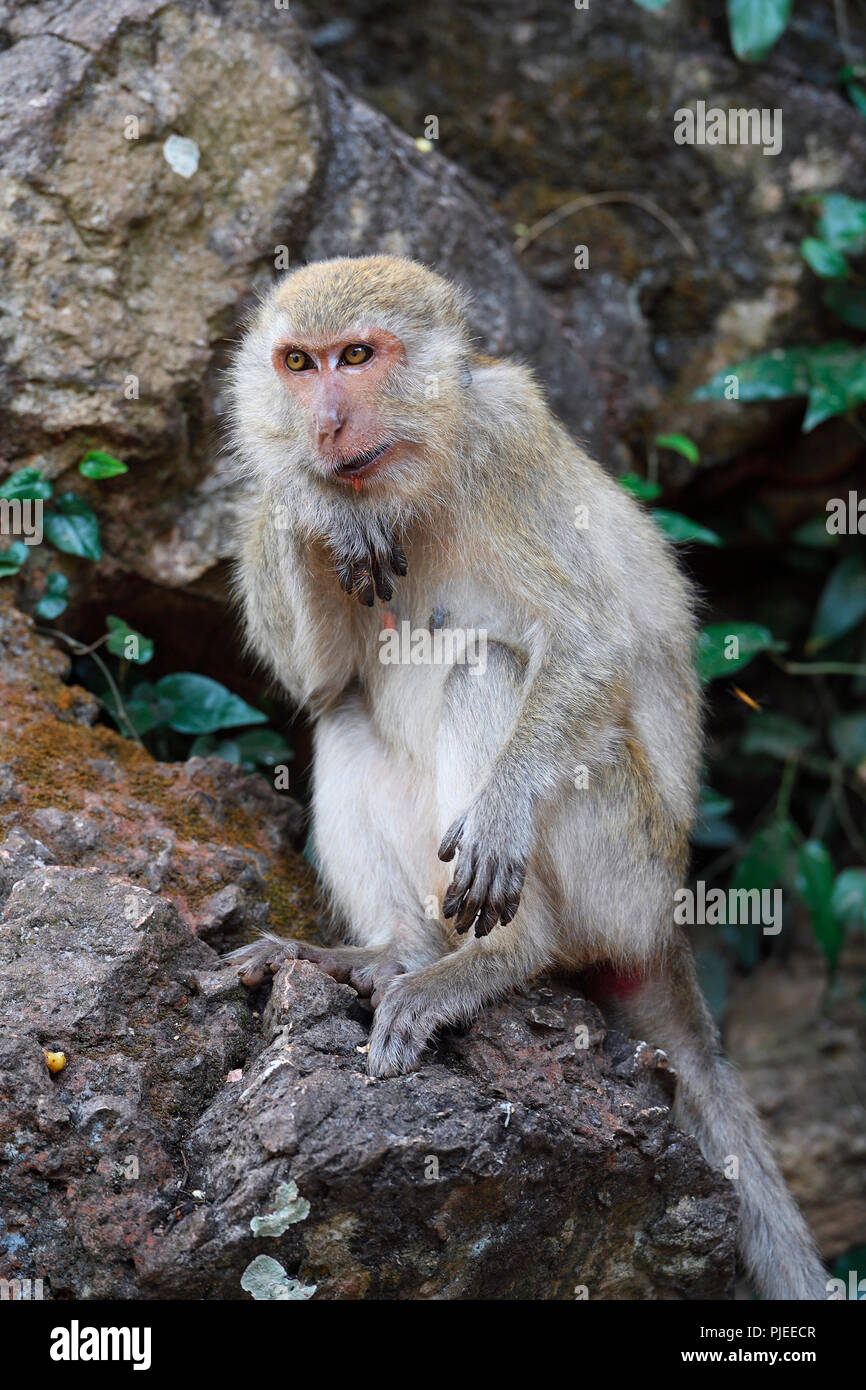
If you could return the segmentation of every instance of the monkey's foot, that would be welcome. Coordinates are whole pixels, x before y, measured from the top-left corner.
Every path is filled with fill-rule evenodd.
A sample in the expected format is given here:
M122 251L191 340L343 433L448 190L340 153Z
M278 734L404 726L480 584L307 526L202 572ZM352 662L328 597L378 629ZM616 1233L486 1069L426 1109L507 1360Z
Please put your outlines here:
M395 959L389 948L373 949L349 947L325 947L268 934L255 941L233 951L223 958L238 965L240 982L247 988L254 988L263 981L268 973L275 974L286 960L299 959L311 962L338 981L350 984L360 996L370 998L373 1008L377 1006L391 981L406 970L403 964Z
M430 986L416 986L411 975L392 981L378 1003L369 1042L368 1074L381 1078L398 1076L418 1069L424 1052L438 1028L448 1020L437 1007Z

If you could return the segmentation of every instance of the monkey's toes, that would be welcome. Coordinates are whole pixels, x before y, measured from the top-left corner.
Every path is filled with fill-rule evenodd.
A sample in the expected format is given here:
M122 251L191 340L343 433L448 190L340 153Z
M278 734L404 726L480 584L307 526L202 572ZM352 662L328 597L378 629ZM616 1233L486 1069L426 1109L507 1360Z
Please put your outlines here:
M367 1073L376 1078L395 1077L417 1070L436 1026L423 1009L413 1006L411 997L399 982L394 982L384 993L376 1012L370 1036Z
M275 973L286 959L298 958L301 943L267 934L228 953L222 958L228 963L234 964L238 969L239 980L244 987L251 989L262 983L268 973Z
M369 998L371 1004L374 1009L378 1008L392 980L405 972L405 966L397 959L387 959L370 966L358 966L349 971L348 982L362 998Z

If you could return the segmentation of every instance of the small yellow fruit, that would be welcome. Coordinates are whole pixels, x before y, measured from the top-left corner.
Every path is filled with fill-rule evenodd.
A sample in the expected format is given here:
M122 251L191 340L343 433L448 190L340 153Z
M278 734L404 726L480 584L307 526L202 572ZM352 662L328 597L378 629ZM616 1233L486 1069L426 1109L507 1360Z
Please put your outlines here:
M47 1067L52 1074L60 1072L67 1064L67 1060L66 1055L62 1052L54 1052L43 1049L43 1053Z

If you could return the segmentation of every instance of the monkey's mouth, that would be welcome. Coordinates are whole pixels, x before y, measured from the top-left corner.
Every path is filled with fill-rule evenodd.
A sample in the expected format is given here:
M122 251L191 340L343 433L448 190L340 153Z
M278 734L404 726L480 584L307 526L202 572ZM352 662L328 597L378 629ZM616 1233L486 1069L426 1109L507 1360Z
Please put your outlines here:
M394 440L388 440L382 444L360 454L339 461L334 469L334 476L355 479L361 478L372 471L375 466L393 445Z

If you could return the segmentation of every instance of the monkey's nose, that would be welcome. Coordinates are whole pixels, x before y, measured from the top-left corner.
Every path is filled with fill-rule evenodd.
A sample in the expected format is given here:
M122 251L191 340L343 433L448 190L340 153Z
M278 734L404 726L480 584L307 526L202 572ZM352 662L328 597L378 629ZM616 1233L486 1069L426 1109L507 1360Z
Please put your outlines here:
M319 448L334 442L344 423L344 417L338 410L333 409L318 414L316 422L317 428L317 441Z

